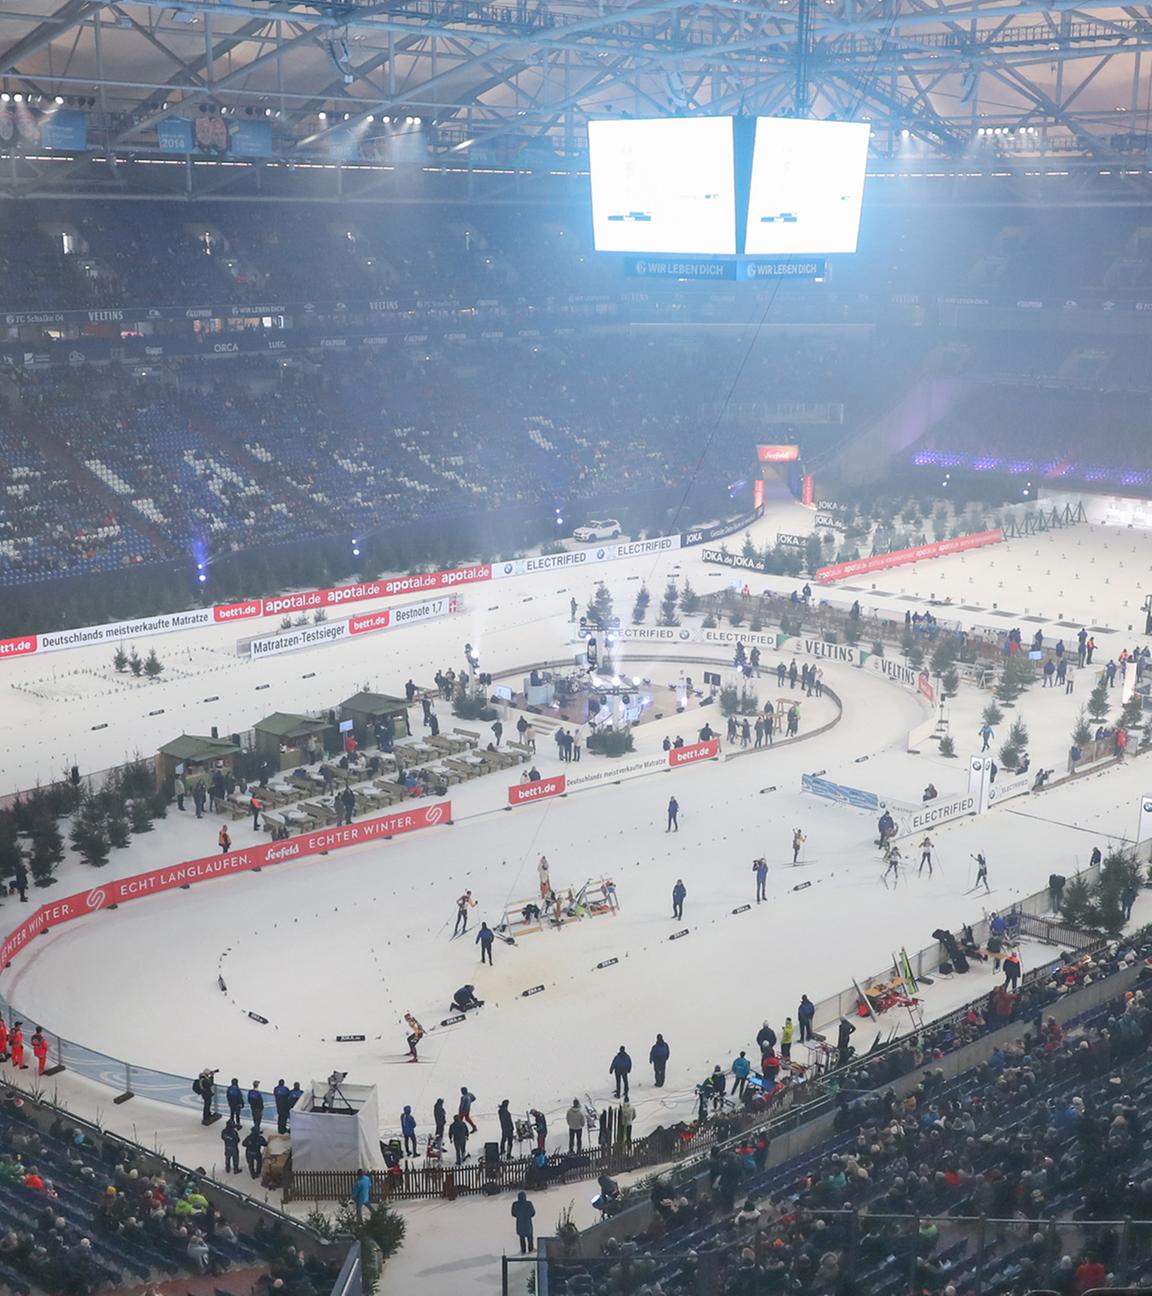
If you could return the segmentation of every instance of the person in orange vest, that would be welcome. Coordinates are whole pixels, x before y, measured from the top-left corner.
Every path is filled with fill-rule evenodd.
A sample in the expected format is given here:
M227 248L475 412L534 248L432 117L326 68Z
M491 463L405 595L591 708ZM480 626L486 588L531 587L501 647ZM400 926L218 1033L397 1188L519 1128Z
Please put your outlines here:
M37 1060L38 1074L43 1075L46 1069L48 1050L48 1043L41 1029L38 1025L31 1039L32 1052Z
M1004 959L1003 968L1005 976L1004 989L1016 993L1021 973L1021 961L1016 953L1012 952Z
M19 1069L27 1069L24 1059L24 1045L22 1027L23 1023L18 1021L13 1023L10 1039L10 1059L13 1066Z
M220 846L222 854L227 854L231 846L231 839L226 825L220 827L218 838L218 843Z
M6 1059L8 1054L8 1026L0 1013L0 1060Z
M259 817L263 807L262 803L254 794L250 799L250 806L253 816L253 831L259 831Z

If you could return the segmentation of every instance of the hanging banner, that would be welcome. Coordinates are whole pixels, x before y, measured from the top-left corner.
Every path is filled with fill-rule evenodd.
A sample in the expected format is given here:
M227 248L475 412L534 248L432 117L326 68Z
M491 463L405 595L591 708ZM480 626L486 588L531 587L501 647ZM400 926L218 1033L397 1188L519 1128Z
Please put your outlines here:
M792 444L783 445L757 445L756 449L758 460L762 463L779 463L796 461L799 457L799 446Z

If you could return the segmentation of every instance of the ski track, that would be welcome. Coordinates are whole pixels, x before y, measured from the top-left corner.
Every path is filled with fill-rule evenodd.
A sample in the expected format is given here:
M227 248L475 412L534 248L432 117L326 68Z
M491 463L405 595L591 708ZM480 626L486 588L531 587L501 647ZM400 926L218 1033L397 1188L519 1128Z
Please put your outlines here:
M1085 863L1090 850L1131 834L1146 776L1134 762L1045 795L934 829L936 876L917 877L914 858L895 888L883 886L872 816L799 793L803 770L913 802L930 778L943 796L965 790L966 762L987 696L968 684L946 708L959 759L946 762L931 744L909 756L904 737L927 713L913 694L869 672L822 660L826 683L843 697L844 719L826 735L729 762L703 764L497 814L505 782L495 775L450 789L456 824L142 900L56 929L19 956L1 984L28 1019L137 1064L191 1076L207 1064L270 1087L281 1075L307 1083L337 1066L355 1081L378 1084L383 1133L394 1132L402 1104L411 1103L426 1135L433 1101L471 1087L483 1138L492 1134L498 1100L543 1107L560 1141L563 1111L575 1095L610 1101L609 1062L621 1042L632 1052L637 1131L691 1115L696 1082L752 1044L763 1018L778 1026L806 992L815 1002L885 968L902 945L913 954L942 922L955 929ZM702 566L697 551L463 588L464 614L384 636L251 664L232 658L236 627L151 639L161 657L196 673L134 688L98 686L110 647L4 663L9 682L68 693L55 701L10 688L0 738L0 783L16 788L57 777L67 763L100 770L183 732L242 731L273 710L303 711L333 704L365 684L395 694L409 675L425 685L438 667L459 666L465 640L478 646L484 670L571 656L568 597L584 604L603 578L626 619L642 577L652 592L651 624L668 574L686 574L700 593L743 581L787 591L801 583ZM845 606L856 597L897 617L928 595L1024 610L1053 565L1115 637L1097 632L1098 662L1142 637L1127 632L1137 595L1099 583L1095 566L1152 546L1147 533L1095 527L1061 532L866 578L817 593ZM557 888L609 875L617 882L621 913L496 944L494 968L481 967L472 936L480 921L498 922L506 900L534 894L538 854L547 853ZM143 1101L111 1109L109 1092L65 1073L58 1092L81 1111L99 1110L110 1127L199 1162L215 1162L218 1146L181 1112ZM212 851L217 822L175 813L114 857L103 876L123 876ZM1036 686L1003 721L1024 715L1032 732L1033 764L1061 769L1068 731L1091 686L1084 671L1073 698ZM444 1208L487 1219L478 1206L433 1207L413 1206L404 1263L430 1293L455 1289L424 1266L430 1232L443 1239ZM923 990L926 1016L937 1015L989 988L992 976L980 969ZM703 715L646 723L636 732L638 754L656 750L664 733L693 737ZM472 981L486 1006L455 1027L440 1028L455 988ZM811 529L811 513L795 506L770 511L755 538ZM653 1090L646 1053L658 1030L672 1046L666 1088ZM403 1066L405 1010L426 1026L419 1067ZM479 899L466 938L450 940L456 897L468 887ZM769 858L769 903L732 914L756 896L751 861ZM53 894L67 895L90 884L92 873L70 860ZM978 850L988 855L992 896L970 892ZM541 734L537 762L545 775L567 769ZM680 833L664 833L664 806L673 790L681 804ZM671 919L671 886L682 877L688 890L683 923ZM463 1267L481 1246L467 1227L452 1254ZM791 831L799 825L808 836L801 867L791 868ZM654 647L644 674L675 676ZM330 1042L344 1033L366 1033L364 1045ZM867 1049L875 1028L861 1022L858 1048ZM760 697L789 694L764 677ZM986 625L987 612L944 611ZM232 831L242 845L252 830L242 819ZM1025 966L1048 953L1026 947ZM31 730L56 737L26 745Z

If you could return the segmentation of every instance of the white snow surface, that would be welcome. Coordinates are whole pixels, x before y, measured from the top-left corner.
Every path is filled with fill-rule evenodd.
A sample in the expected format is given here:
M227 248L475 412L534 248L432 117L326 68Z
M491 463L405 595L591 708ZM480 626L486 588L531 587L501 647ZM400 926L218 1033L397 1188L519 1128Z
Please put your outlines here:
M143 899L58 928L17 957L0 986L28 1020L137 1064L192 1076L206 1064L270 1088L280 1076L305 1082L338 1066L357 1082L378 1084L384 1134L396 1131L401 1106L412 1104L424 1137L437 1096L451 1104L463 1084L477 1094L478 1144L494 1134L497 1102L546 1110L559 1142L563 1111L576 1096L610 1101L609 1061L622 1042L634 1057L633 1096L641 1128L691 1116L694 1084L752 1043L764 1018L778 1026L806 992L815 1002L890 965L893 950L921 948L940 924L953 928L1042 888L1053 869L1070 875L1097 845L1131 836L1149 776L1138 759L935 830L938 873L884 888L871 816L800 793L805 770L911 802L930 779L944 796L966 790L965 764L987 695L966 684L948 710L959 759L944 760L931 742L909 754L905 737L928 713L916 695L874 673L822 660L825 682L843 697L843 720L826 734L723 762L705 763L503 811L505 779L494 775L450 789L455 824ZM101 770L184 732L243 731L269 712L326 708L366 685L395 695L409 676L427 684L437 667L460 666L464 641L477 645L487 671L572 654L568 599L589 600L591 576L561 572L467 588L463 616L252 664L233 657L236 626L149 640L181 676L128 688L111 673L107 646L3 663L9 688L0 729L0 785L9 790L58 777L66 764ZM931 595L982 609L944 614L990 625L988 610L1040 610L1073 648L1076 630L1054 626L1058 616L1116 630L1097 633L1097 662L1143 640L1139 577L1152 556L1146 531L1083 526L817 591L820 597L902 611ZM386 1273L385 1290L496 1291L499 1249L513 1238L506 1199L410 1205L408 1243ZM496 945L494 968L481 967L473 936L450 941L456 896L470 888L478 901L472 923L499 921L506 900L533 895L542 852L558 887L610 875L617 883L621 912ZM215 1167L220 1139L188 1113L141 1100L113 1109L110 1091L66 1073L55 1081L60 1101L184 1160ZM213 852L217 823L170 810L168 819L115 855L103 876L123 876ZM625 614L643 577L652 592L651 624L668 575L687 576L702 593L747 575L701 564L699 550L596 568ZM1070 729L1091 685L1082 671L1073 696L1035 686L1007 716L1027 720L1033 764L1063 769ZM429 1031L417 1066L405 1061L403 1012L437 1028L457 987L471 981L487 1005L461 1025ZM988 989L992 974L980 970L924 989L924 1013L934 1017ZM705 713L644 723L636 732L637 755L657 752L665 732L692 738ZM570 1198L589 1223L588 1193L580 1185L548 1193L537 1222L544 1233ZM646 1054L658 1030L672 1046L667 1087L654 1090ZM755 534L806 530L810 515L797 506L772 511ZM676 675L662 648L630 649L648 658L626 669L659 681ZM584 773L603 757L564 767L542 732L537 763L543 773ZM733 914L754 896L751 861L769 858L769 903ZM969 895L971 853L989 856L993 896ZM54 892L64 896L91 884L94 875L71 857ZM679 877L688 889L683 924L672 920L670 892ZM681 804L680 832L665 832L665 804L673 791ZM808 835L800 867L790 867L793 827ZM798 582L752 577L751 586L790 589ZM334 1044L336 1034L366 1033L366 1044ZM249 822L232 827L239 845L252 836ZM0 919L16 920L19 906L7 901ZM1026 947L1025 967L1047 954Z

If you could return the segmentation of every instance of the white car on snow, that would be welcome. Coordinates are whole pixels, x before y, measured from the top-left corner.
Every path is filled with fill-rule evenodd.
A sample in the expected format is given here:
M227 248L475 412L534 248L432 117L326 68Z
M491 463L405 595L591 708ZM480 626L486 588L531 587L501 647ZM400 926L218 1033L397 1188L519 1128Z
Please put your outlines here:
M613 518L603 520L594 520L574 530L573 537L576 541L585 542L592 542L620 537L621 531L620 523Z

